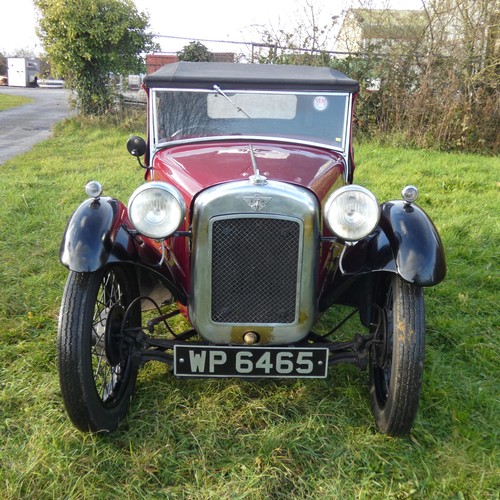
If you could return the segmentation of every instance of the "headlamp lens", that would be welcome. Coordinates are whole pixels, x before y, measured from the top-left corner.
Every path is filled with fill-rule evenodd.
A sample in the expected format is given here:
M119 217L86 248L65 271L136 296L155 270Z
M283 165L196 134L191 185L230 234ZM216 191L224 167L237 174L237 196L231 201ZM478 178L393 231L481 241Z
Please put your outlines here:
M336 191L330 196L325 205L325 221L327 225L332 232L343 240L352 241L358 240L364 238L374 230L378 223L380 215L380 208L376 197L369 191L361 186L353 185L349 185L341 188Z
M155 181L146 184L138 188L132 195L129 202L129 216L132 223L139 233L151 238L160 240L166 238L175 232L179 227L184 219L186 210L184 201L178 190L169 184L162 182Z

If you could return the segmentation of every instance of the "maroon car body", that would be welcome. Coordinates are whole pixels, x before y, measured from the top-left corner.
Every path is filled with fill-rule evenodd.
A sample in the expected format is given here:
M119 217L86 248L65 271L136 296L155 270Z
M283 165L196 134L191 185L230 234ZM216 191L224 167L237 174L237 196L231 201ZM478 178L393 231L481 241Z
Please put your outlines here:
M248 143L237 141L226 143L174 146L156 153L152 167L157 173L155 178L175 185L182 194L188 208L186 221L182 229L187 230L186 224L191 220L190 208L196 195L208 187L229 182L245 180L253 174ZM254 153L258 161L260 171L270 179L282 182L300 185L312 191L319 200L324 200L331 189L344 184L343 177L346 167L345 162L339 153L318 150L307 146L299 147L270 142L253 142ZM190 261L185 240L175 239L169 243L179 265L179 281L188 295L189 293ZM319 264L318 283L323 281L326 271L326 256L323 252L322 260ZM211 165L214 169L208 170L205 165Z
M100 184L93 182L86 187L90 198L80 205L69 220L61 248L61 262L71 270L62 303L59 327L59 366L63 397L72 422L83 431L113 430L126 413L139 367L150 359L166 362L177 377L309 378L328 376L328 366L347 361L369 371L372 408L378 430L395 436L408 433L417 410L423 371L425 328L423 287L438 284L444 277L446 268L441 240L429 217L415 203L417 188L406 186L402 199L379 203L373 193L353 183L355 169L351 130L358 83L334 69L323 68L212 63L174 63L146 77L144 85L148 98L148 139L133 136L127 144L130 154L144 158L145 183L132 194L128 206L116 199L102 196ZM313 332L320 314L338 304L352 307L367 330L345 343L336 338L336 326L324 337ZM191 326L179 335L168 326L168 320L177 313L183 313ZM141 317L149 308L157 311L156 316L143 325ZM166 312L162 307L176 302L178 310Z

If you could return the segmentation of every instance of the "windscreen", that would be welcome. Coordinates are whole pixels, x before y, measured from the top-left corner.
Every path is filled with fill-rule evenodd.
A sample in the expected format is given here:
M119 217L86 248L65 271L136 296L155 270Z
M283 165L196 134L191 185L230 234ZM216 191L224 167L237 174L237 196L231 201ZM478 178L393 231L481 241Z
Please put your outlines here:
M153 115L153 130L155 144L159 144L172 141L209 139L219 137L237 136L274 138L290 141L306 142L323 145L336 149L345 149L348 114L349 94L341 93L312 93L228 91L217 88L212 91L154 89L152 96L154 104Z

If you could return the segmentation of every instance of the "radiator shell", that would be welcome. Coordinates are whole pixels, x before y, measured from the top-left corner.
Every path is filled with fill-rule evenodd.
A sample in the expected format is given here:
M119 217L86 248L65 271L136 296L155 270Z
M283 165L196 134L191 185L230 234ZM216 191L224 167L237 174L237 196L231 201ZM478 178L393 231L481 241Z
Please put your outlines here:
M194 201L192 224L191 287L189 306L189 316L194 327L201 336L214 343L243 344L243 335L248 331L257 332L261 344L284 344L299 341L307 335L315 321L317 313L316 281L319 246L319 205L315 196L305 188L281 182L269 181L264 185L256 185L244 181L218 185L203 191Z

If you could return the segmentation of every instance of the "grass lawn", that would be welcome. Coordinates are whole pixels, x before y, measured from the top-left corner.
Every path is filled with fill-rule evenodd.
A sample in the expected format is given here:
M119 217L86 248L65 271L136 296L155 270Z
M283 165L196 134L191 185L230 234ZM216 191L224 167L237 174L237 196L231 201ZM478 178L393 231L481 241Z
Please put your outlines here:
M126 138L137 130L70 121L58 126L53 138L1 166L3 183L0 201L0 320L0 497L9 499L28 498L252 498L427 498L468 499L499 498L500 485L499 454L499 245L499 158L384 148L370 143L358 145L356 181L373 190L381 201L399 197L402 186L412 182L421 188L420 204L439 228L447 253L448 275L444 283L426 291L428 341L424 386L418 417L409 438L393 439L377 433L370 413L366 374L350 366L333 366L327 380L293 381L175 380L162 364L151 364L142 370L128 416L116 433L100 436L83 434L75 430L65 414L59 390L56 363L56 334L58 310L67 271L58 262L59 245L68 216L85 197L83 187L90 178L101 181L106 192L125 201L142 180L142 172L125 150ZM327 328L333 316L325 316L319 328Z
M32 102L33 99L27 97L10 95L0 93L0 111L16 107L21 106L30 102Z

